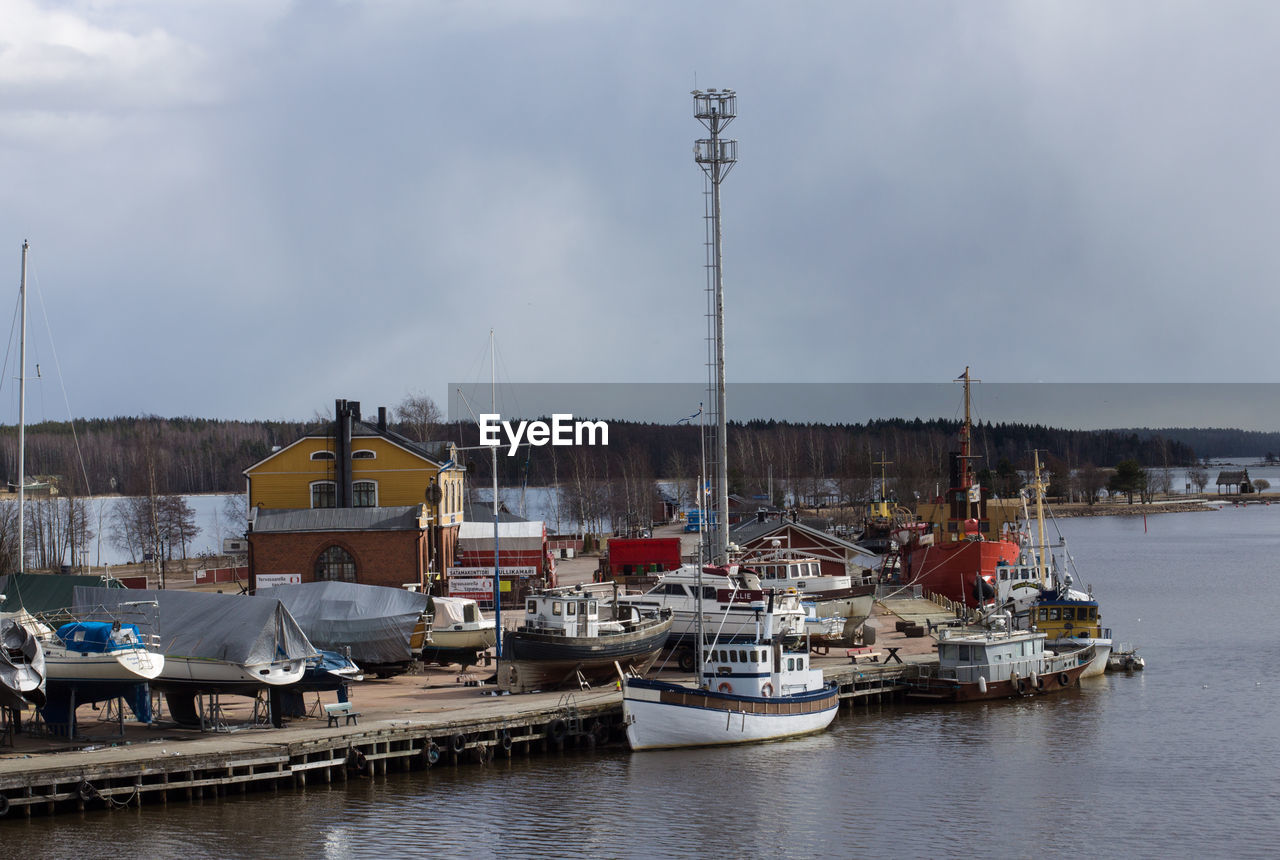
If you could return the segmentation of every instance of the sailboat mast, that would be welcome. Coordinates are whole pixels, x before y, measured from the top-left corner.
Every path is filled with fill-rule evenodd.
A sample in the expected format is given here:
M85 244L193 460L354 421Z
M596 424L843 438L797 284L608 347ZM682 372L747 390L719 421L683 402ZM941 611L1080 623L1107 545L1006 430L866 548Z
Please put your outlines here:
M20 314L21 318L20 341L18 440L18 572L24 572L25 566L24 526L25 480L25 419L26 309L27 255L29 245L28 241L24 240L22 247L21 277L20 284Z
M1042 585L1047 585L1048 573L1048 568L1044 558L1046 547L1043 506L1044 492L1044 484L1042 483L1037 449L1033 451L1034 461L1034 476L1036 496L1036 513L1038 529L1037 573Z
M495 635L495 655L498 660L502 658L501 584L500 579L499 544L498 485L497 446L492 446L491 451L492 483L493 497L492 503L494 534L494 581ZM496 378L494 329L490 330L491 349L491 411L496 415Z

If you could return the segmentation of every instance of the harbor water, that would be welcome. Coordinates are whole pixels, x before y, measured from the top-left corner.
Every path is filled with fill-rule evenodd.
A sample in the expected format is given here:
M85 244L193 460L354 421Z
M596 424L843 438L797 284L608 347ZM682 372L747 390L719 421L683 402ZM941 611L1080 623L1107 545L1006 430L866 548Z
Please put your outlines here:
M140 853L169 857L389 857L393 856L720 857L1114 857L1273 856L1279 840L1280 677L1275 572L1280 554L1280 504L1195 513L1062 520L1081 583L1090 583L1118 640L1138 642L1148 671L1084 681L1079 689L1044 698L960 706L846 706L829 731L820 735L751 747L634 754L619 748L512 759L276 792L0 823L0 844L26 858Z

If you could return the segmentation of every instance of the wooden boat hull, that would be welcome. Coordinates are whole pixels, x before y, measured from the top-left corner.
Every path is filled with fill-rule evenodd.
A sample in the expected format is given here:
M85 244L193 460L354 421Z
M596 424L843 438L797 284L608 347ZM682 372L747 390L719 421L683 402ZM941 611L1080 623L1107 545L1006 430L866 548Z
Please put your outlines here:
M750 743L803 735L825 729L836 716L839 702L837 689L831 684L821 690L794 696L770 697L739 696L652 680L629 678L625 682L623 705L628 742L633 750L645 750Z
M579 672L590 685L617 677L615 664L640 674L648 670L666 643L673 620L669 615L629 632L588 637L566 637L553 634L524 631L514 631L504 635L503 654L498 673L498 685L501 689L518 692L555 688L567 684L577 686Z

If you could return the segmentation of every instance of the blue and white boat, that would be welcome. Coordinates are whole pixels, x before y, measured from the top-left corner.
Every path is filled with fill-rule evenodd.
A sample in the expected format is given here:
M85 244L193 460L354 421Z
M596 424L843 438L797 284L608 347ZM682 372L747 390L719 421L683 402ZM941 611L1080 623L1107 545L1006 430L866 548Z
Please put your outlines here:
M156 679L164 669L165 659L163 654L147 645L137 625L130 623L95 621L81 621L62 625L43 641L48 680L52 682L102 682L142 683Z
M777 739L820 731L830 724L838 710L838 689L825 681L822 671L811 666L808 639L802 619L795 624L797 598L793 595L773 595L757 606L758 631L753 640L714 644L705 651L698 686L633 677L623 678L623 708L628 742L633 750L641 750L746 743ZM779 615L786 620L778 627Z

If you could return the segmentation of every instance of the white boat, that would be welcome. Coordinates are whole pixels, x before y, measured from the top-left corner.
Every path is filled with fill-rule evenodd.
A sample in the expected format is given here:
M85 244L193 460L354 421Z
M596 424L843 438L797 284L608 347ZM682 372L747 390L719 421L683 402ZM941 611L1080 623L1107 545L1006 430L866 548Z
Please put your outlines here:
M275 598L167 590L126 590L76 587L76 605L118 615L123 606L143 601L156 602L155 618L139 621L143 634L159 636L159 650L165 655L162 671L150 681L154 688L252 694L262 687L290 685L303 678L308 659L318 653L283 604Z
M430 630L430 641L425 644L421 651L423 661L446 664L456 662L464 666L477 664L480 655L496 644L495 620L483 616L476 600L468 598L431 596L429 609L433 618Z
M623 678L624 724L631 749L640 750L746 743L784 738L824 730L834 718L839 704L837 687L824 681L822 670L811 668L808 639L799 628L788 627L795 616L788 610L779 619L783 628L775 634L774 610L761 602L757 636L749 641L715 644L706 651L698 686L627 676ZM774 598L775 606L785 600Z
M852 644L858 631L873 609L875 594L875 584L867 580L855 581L853 577L846 574L834 576L822 574L821 561L810 556L795 556L782 548L762 554L755 554L740 561L741 565L759 576L761 588L783 591L789 588L796 589L804 599L814 603L818 617L843 619L841 637Z
M680 668L692 672L696 664L694 650L699 628L699 615L705 632L720 642L731 643L754 641L766 595L756 574L735 565L705 567L700 571L697 565L684 565L676 570L664 574L657 584L642 594L619 595L616 599L619 605L632 607L646 615L669 609L674 617L667 645L678 650ZM805 612L794 593L791 599L778 603L770 617L775 627L770 636L788 630L801 631L805 622Z
M148 647L137 625L117 622L87 621L65 624L43 638L47 675L50 682L69 683L139 683L155 680L165 667L165 655Z
M25 708L28 704L43 705L46 700L46 669L44 652L38 638L12 617L0 617L0 706L15 709Z

